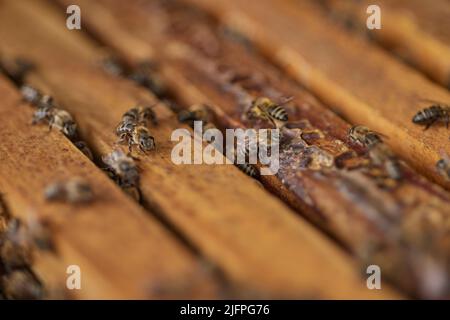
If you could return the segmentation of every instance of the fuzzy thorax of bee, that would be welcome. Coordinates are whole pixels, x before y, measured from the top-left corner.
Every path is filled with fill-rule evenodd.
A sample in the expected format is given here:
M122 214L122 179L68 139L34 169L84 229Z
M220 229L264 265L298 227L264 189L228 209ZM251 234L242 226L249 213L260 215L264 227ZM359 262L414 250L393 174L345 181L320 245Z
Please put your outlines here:
M273 101L266 97L261 97L254 100L244 115L250 120L262 120L271 122L274 126L278 128L283 126L288 120L288 115L286 111L282 105L274 103Z

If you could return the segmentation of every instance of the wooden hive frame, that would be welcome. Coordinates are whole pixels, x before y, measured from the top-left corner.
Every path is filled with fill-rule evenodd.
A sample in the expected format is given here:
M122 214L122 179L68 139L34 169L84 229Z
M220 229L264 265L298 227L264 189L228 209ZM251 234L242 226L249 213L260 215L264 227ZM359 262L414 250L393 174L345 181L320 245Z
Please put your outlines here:
M30 266L53 298L68 293L77 298L269 297L320 298L399 298L388 286L381 291L368 290L356 271L371 264L381 265L385 278L408 295L427 298L448 297L449 284L448 227L449 205L448 182L433 169L443 150L448 151L448 133L444 128L434 127L427 132L410 122L420 95L448 102L448 92L375 46L334 25L327 14L310 2L280 1L241 2L190 0L161 5L161 1L74 1L58 0L60 6L41 1L3 1L0 5L0 52L8 59L19 57L30 61L36 66L23 80L50 95L76 118L80 135L94 151L95 163L90 162L59 132L47 133L43 126L29 127L33 107L22 104L16 88L4 78L0 83L11 98L2 110L5 116L14 113L10 124L2 128L4 163L0 168L0 187L10 215L26 220L31 212L51 227L56 252L36 250L34 263ZM291 127L282 131L290 137L281 147L281 167L276 175L260 177L264 187L288 204L290 208L232 166L175 166L170 159L172 148L171 133L178 128L190 129L178 122L174 113L197 103L208 104L218 129L264 127L243 117L249 102L263 95L277 101L292 95L294 99L286 105ZM157 143L157 150L138 156L142 202L134 203L100 171L101 157L120 147L113 131L124 112L137 104L154 105L160 124L149 128ZM366 149L351 143L347 135L352 123L361 123L391 137L384 142L394 151L402 170L401 180L380 179ZM87 207L45 203L41 192L30 193L24 185L42 191L48 181L76 175L88 177L100 199ZM113 55L130 70L147 61L155 63L155 76L160 78L168 89L160 98L126 78L107 74L98 63L108 55ZM74 294L64 290L64 266L79 263L87 272L85 289ZM411 62L443 85L447 70L443 58L432 65L412 54ZM78 4L83 10L83 30L67 31L62 10L69 4ZM31 142L35 147L24 164L31 168L45 160L47 170L19 180L14 177L23 175L16 161ZM102 213L107 210L114 228L105 228ZM406 46L402 36L394 39L413 53L418 47ZM18 147L13 147L13 132L18 132ZM104 265L113 266L110 273L100 273ZM431 274L439 277L439 284L430 280ZM389 23L386 33L395 31ZM17 105L24 110L12 112ZM13 28L20 21L21 29ZM138 227L142 223L149 231ZM123 249L114 255L116 247Z

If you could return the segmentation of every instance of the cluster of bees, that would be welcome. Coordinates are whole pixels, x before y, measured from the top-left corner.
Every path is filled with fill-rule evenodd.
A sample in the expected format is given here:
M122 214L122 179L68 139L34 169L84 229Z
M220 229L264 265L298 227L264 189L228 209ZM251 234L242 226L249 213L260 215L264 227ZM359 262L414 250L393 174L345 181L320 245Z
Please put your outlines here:
M38 248L44 250L53 250L49 233L39 223L31 221L26 227L20 220L12 218L8 221L3 232L0 232L0 267L4 272L0 280L0 286L2 294L8 299L42 299L44 295L44 291L40 282L30 268L33 262L33 249Z
M116 128L116 134L119 138L119 143L127 143L131 155L133 145L134 146L138 146L139 150L145 153L156 148L155 140L147 128L150 123L155 127L158 123L156 115L152 107L146 106L137 106L124 113L120 122Z
M154 137L150 133L148 125L157 126L158 122L157 116L152 106L137 106L123 113L121 120L116 128L115 133L118 137L118 143L121 144L127 143L129 152L127 155L120 148L116 149L102 158L103 162L106 166L104 169L112 180L116 182L125 192L139 202L141 197L139 187L139 172L132 155L133 146L136 146L141 152L145 153L155 149L156 145Z

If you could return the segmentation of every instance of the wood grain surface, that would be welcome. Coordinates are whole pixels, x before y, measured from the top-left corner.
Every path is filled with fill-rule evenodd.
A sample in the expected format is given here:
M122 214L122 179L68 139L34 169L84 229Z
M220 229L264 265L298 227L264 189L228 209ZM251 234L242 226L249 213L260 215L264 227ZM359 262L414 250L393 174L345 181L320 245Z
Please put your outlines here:
M250 53L207 24L215 25L212 20L191 8L180 5L160 5L153 3L129 2L124 6L120 1L104 1L102 12L110 18L104 21L88 13L95 12L88 1L77 1L87 11L86 22L96 37L114 48L131 64L137 62L127 44L108 30L108 21L114 21L114 25L120 25L122 30L128 30L127 39L140 40L153 48L152 57L158 61L162 73L177 97L186 105L201 102L209 103L215 112L218 125L222 127L245 127L255 125L242 120L241 95L252 97L263 95L276 99L294 95L294 101L287 107L292 121L307 121L303 129L320 137L307 141L307 144L337 158L343 154L356 151L347 142L346 133L350 126L328 110L303 89L296 85L261 58L257 58L250 47ZM288 146L281 156L284 161L276 178L264 178L265 185L320 226L345 243L365 262L376 262L383 265L395 282L411 292L424 296L445 295L446 286L430 288L427 275L432 270L426 266L413 263L421 255L429 256L429 236L442 228L439 224L429 225L424 221L428 212L433 211L442 219L448 219L448 194L424 179L406 167L404 181L394 188L380 189L375 179L368 179L364 174L364 157L351 156L359 169L350 172L331 166L327 168L298 168L306 156L304 152L294 153ZM441 238L436 237L431 246L437 249L434 258L442 268L440 274L444 276L443 283L448 283L445 274L448 267L447 258L441 260L448 250L442 245ZM230 74L250 77L249 81L235 85L229 83ZM418 279L415 286L411 286L410 276ZM97 1L95 8L100 6Z
M435 167L443 152L450 153L449 132L446 127L437 125L425 132L422 127L412 123L412 117L420 110L430 105L423 99L430 99L446 104L450 99L450 95L448 91L430 81L419 72L405 65L374 45L360 38L351 36L345 29L334 23L319 9L304 1L222 1L191 0L191 2L213 12L226 23L240 30L259 45L262 50L272 59L280 64L301 83L312 91L324 102L352 123L365 125L389 137L387 142L397 154L426 176L448 188L450 183L436 172ZM272 28L264 28L268 24Z
M21 96L6 79L0 77L0 90L2 94L1 118L6 119L0 129L1 143L0 189L12 215L27 223L32 218L49 225L56 251L53 255L61 261L58 265L48 252L38 252L34 267L45 283L62 294L78 298L145 298L158 297L152 291L152 287L158 285L161 279L191 275L198 271L200 264L192 253L179 242L153 218L132 201L129 197L122 193L118 187L60 133L54 130L50 133L46 126L31 126L32 108L21 101ZM80 177L86 179L94 190L94 201L87 205L78 205L59 203L48 203L44 196L44 190L51 183L73 177ZM67 277L66 270L69 265L77 265L81 268L82 284L81 290L67 290L65 281ZM198 297L212 297L213 281L206 276L203 283L197 283L192 294L198 294Z
M170 141L170 134L175 128L184 128L176 121L176 117L162 102L155 108L161 123L151 130L157 142L157 149L146 156L140 155L138 163L141 175L141 187L145 207L153 212L202 256L222 272L232 290L231 296L269 297L364 298L393 298L398 296L387 287L380 292L369 291L357 273L354 263L342 250L256 183L232 166L175 166L169 158L174 143ZM10 30L1 34L0 50L11 56L21 56L35 63L37 67L26 79L29 83L53 95L61 106L73 114L79 126L81 136L87 141L96 155L104 155L116 147L117 138L113 132L123 113L138 103L152 103L157 102L151 94L127 80L107 75L97 64L105 52L81 32L64 29L64 15L57 15L58 8L34 1L27 2L5 1L1 3L0 30ZM138 47L151 58L153 50L140 40ZM80 238L87 247L94 239ZM118 232L127 233L120 222L116 224L120 227ZM19 22L22 27L15 32L13 26ZM45 24L38 23L42 16L46 17ZM188 278L182 273L174 280ZM133 50L133 59L141 59L141 53L136 56ZM116 238L110 245L121 245ZM141 253L137 250L130 250L134 256ZM125 43L139 43L130 38ZM96 213L101 214L105 210L99 208ZM158 246L165 242L157 239ZM162 249L160 253L165 254L168 250ZM129 36L123 33L117 38Z

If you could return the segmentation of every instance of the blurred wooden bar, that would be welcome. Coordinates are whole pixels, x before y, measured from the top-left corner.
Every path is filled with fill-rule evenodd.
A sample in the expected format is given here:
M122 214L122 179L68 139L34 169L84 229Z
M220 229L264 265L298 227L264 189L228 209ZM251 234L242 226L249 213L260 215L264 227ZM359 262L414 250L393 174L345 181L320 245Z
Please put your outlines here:
M158 217L165 221L167 226L175 230L203 257L222 272L233 297L293 297L326 298L394 298L400 297L387 287L381 291L370 291L358 274L352 259L333 243L251 179L232 166L210 166L205 164L193 166L177 166L171 162L171 151L174 145L169 139L174 129L183 128L164 104L159 102L156 110L160 124L150 130L156 139L157 149L146 156L139 156L138 165L141 171L141 188L145 207L157 212ZM77 31L71 32L60 26L64 26L64 15L58 16L56 8L37 1L3 1L1 5L0 27L2 39L0 49L11 55L26 58L37 65L36 71L31 72L25 80L44 91L52 94L61 106L73 114L79 126L81 135L93 148L96 153L102 155L110 152L116 145L117 138L114 133L114 129L124 112L138 103L152 104L158 102L151 94L127 80L107 75L98 64L104 52L94 43ZM152 57L152 48L139 40L140 52L146 52ZM181 273L165 281L170 285L172 280L196 278ZM42 15L47 17L45 25L37 23ZM22 27L15 33L11 31L18 22ZM90 12L83 6L83 19ZM126 233L121 223L117 223L117 228ZM77 48L77 43L82 43L86 48ZM112 245L121 246L117 238ZM98 208L96 213L101 214L104 209ZM94 239L85 239L86 243L92 243ZM153 241L160 246L162 240ZM75 233L63 230L75 237ZM84 57L78 52L87 52ZM142 58L133 54L134 59Z
M226 1L188 0L216 15L226 24L237 29L257 43L263 51L334 110L352 123L365 125L389 137L386 141L398 155L408 162L421 173L445 187L450 189L450 182L438 174L435 167L443 151L450 155L449 132L445 126L436 125L424 132L423 127L412 123L413 116L420 110L431 105L423 100L427 99L447 104L450 99L450 93L446 90L427 79L419 72L401 63L376 46L359 38L354 37L338 24L331 21L322 11L307 1L293 1L289 0L275 1L268 0L256 1Z
M433 80L450 89L450 2L446 0L425 1L421 0L398 0L356 1L324 0L319 3L327 10L329 15L358 32L365 33L409 63L418 68ZM366 26L368 15L366 11L369 5L378 5L381 10L381 29L369 31ZM319 2L310 1L318 4Z
M75 2L85 9L85 22L91 32L104 43L114 48L129 63L138 63L129 47L110 30L109 23L128 31L127 39L133 38L153 48L152 54L173 93L186 106L200 102L210 104L216 115L216 124L223 128L252 126L241 118L243 112L240 96L254 97L264 95L274 99L293 96L293 100L287 107L291 121L303 123L303 130L317 136L306 144L324 155L336 159L345 154L349 155L357 166L351 167L349 163L340 168L320 162L317 168L300 167L307 154L293 152L287 148L281 153L282 165L276 177L263 178L264 184L318 225L332 234L358 255L362 262L380 264L390 278L409 292L423 296L446 295L448 279L447 249L437 237L430 245L438 251L432 260L436 259L444 285L431 288L428 279L431 269L425 265L413 264L417 260L428 259L429 236L442 228L438 225L426 227L423 221L426 212L433 210L440 219L448 219L449 198L447 193L427 181L406 167L404 181L394 188L381 189L375 180L364 175L364 157L358 157L352 147L346 143L346 133L351 126L328 110L309 94L255 53L254 49L242 46L221 33L222 26L215 26L214 21L194 8L178 3L130 1L125 4L119 1L99 1L91 6L92 2L80 0ZM233 75L247 79L242 84L229 82ZM99 11L108 19L103 20L94 14Z

